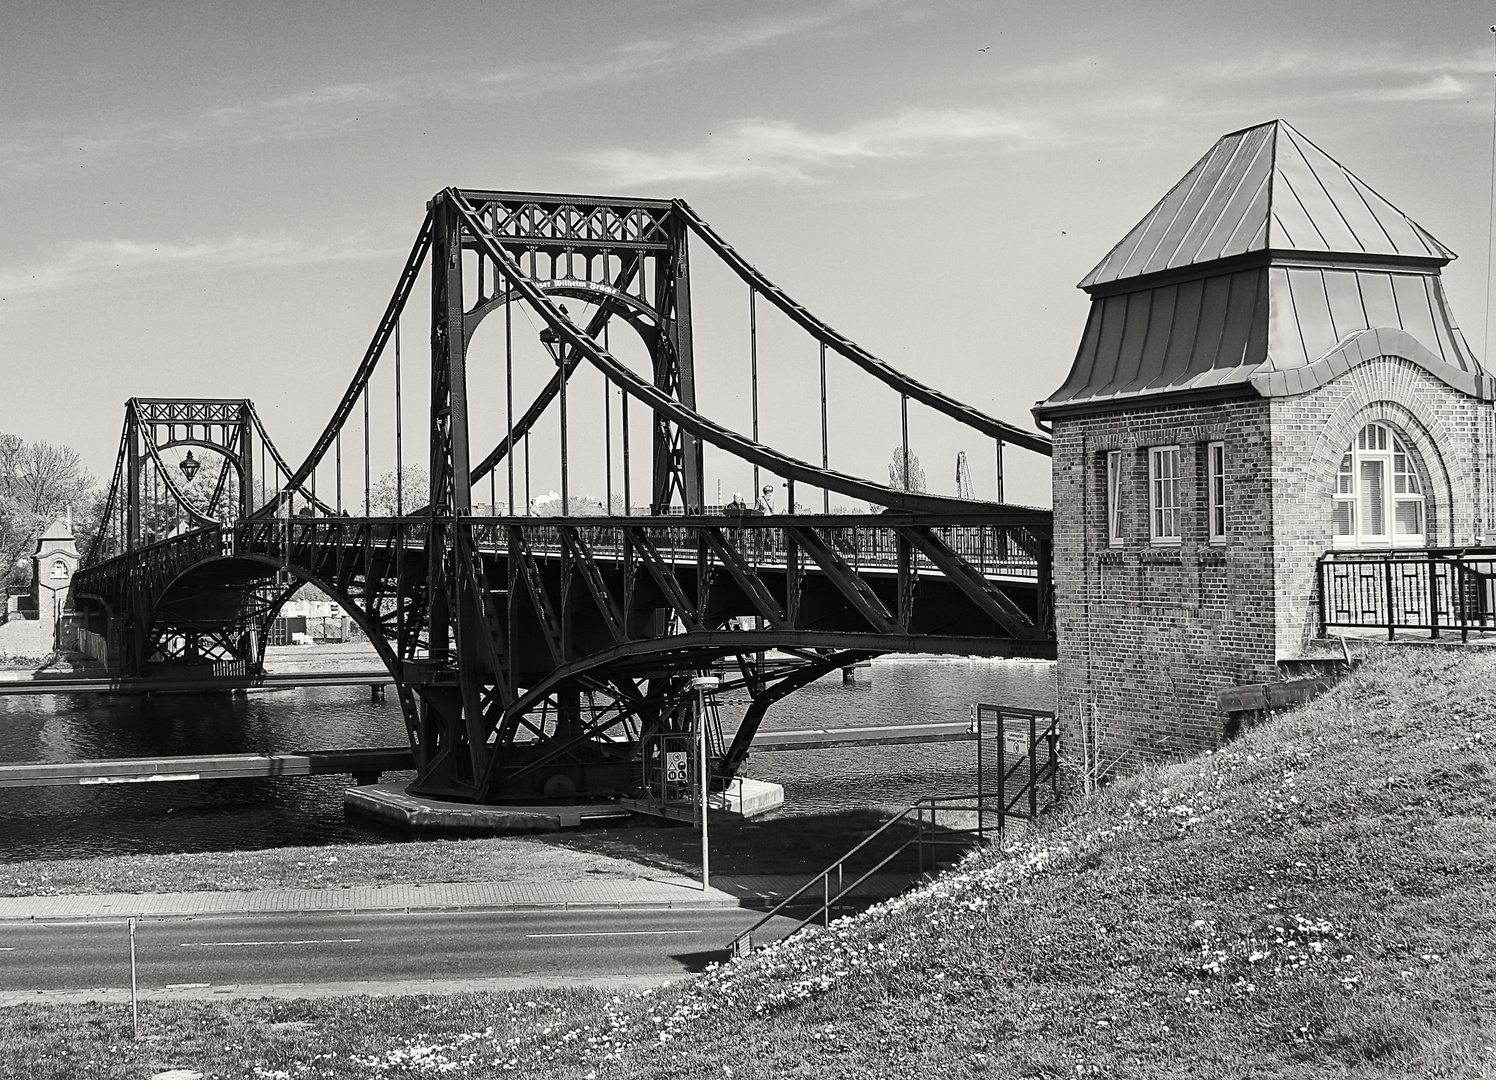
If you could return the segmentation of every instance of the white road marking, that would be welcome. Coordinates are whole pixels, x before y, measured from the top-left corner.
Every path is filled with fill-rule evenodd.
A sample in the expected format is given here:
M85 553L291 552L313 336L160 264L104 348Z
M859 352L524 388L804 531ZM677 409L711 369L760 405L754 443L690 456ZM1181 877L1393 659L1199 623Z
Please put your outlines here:
M0 947L0 952L5 952L16 951L16 947Z
M251 941L187 943L179 943L179 947L198 947L202 948L223 947L295 946L329 943L361 943L361 939L304 939L302 940L257 940Z
M705 932L701 929L674 929L670 930L659 930L575 932L541 933L527 934L526 938L568 938L622 936L671 935L698 934Z
M167 984L165 989L187 989L206 988L212 985L209 983L181 983L179 984Z

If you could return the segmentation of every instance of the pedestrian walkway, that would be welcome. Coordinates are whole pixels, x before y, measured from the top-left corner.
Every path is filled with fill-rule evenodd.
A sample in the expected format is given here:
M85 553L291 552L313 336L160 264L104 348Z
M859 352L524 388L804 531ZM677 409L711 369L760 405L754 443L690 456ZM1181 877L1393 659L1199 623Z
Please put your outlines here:
M703 891L698 881L680 877L638 878L619 877L566 881L448 883L225 892L125 893L0 898L0 921L245 916L260 914L340 914L477 910L736 907L767 908L805 884L807 878L797 875L724 875L713 880L711 889ZM896 895L912 884L908 875L876 874L851 894L866 901ZM805 898L813 904L822 898L818 887Z

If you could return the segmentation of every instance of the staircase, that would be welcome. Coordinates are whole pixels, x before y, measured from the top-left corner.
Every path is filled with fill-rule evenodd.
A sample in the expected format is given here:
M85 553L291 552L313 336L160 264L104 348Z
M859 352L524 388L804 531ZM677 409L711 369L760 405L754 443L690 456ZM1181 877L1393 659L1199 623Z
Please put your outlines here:
M1010 821L1032 822L1059 803L1057 721L1050 715L1045 726L1031 725L1026 750L1008 765L1001 754L997 789L971 795L926 797L907 807L790 895L730 942L729 951L734 958L752 953L754 933L792 907L803 910L808 903L811 911L783 937L788 938L816 921L825 926L849 908L852 891L913 847L917 862L911 885L926 882L971 849L1000 837ZM872 866L848 882L847 864L856 856L871 858L886 845L889 850ZM900 840L900 824L914 826L914 835Z

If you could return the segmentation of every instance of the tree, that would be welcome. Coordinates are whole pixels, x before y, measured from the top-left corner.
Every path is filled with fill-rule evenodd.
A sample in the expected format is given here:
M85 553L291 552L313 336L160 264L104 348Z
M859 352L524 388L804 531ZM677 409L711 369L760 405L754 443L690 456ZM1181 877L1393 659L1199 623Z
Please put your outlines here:
M575 517L602 516L607 512L601 500L586 494L568 496L568 515ZM560 493L552 491L535 497L532 502L531 513L536 516L562 516ZM621 498L616 496L614 500L621 509Z
M71 512L82 518L83 531L91 540L98 523L87 518L97 505L97 484L74 449L42 442L28 443L16 436L0 434L0 584L8 586L29 580L30 556L42 529L53 520Z
M394 517L400 511L406 514L429 504L430 498L430 478L427 470L417 467L405 467L397 472L393 470L377 478L370 486L369 514L376 517ZM344 508L350 515L361 516L363 511L362 500L344 490Z
M179 472L173 480L193 510L222 523L232 522L238 518L238 484L237 471L228 465L227 459L218 454L202 454L199 468L190 482ZM226 468L230 474L224 481L224 488L216 506L209 508L219 483L220 477Z
M904 448L900 445L894 448L893 455L888 468L889 486L895 490L910 492L926 492L926 477L917 456L911 450L908 455L908 466L906 475Z

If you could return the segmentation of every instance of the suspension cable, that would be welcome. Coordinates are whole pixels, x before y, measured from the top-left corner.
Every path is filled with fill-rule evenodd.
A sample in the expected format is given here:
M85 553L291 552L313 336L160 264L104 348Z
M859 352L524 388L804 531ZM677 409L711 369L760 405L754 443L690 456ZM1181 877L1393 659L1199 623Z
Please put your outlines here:
M512 285L506 276L505 281L505 368L506 390L506 429L510 448L512 449L514 434L513 397ZM508 488L508 516L515 516L515 462L513 453L506 453Z
M611 436L611 398L612 388L611 383L605 376L602 380L604 389L605 483L605 498L606 502L604 514L612 515L612 468L613 452ZM603 346L605 351L609 351L609 323L603 323Z
M369 391L367 380L363 386L364 456L364 481L365 485L364 500L364 515L366 519L371 516L370 510L371 488L370 459L369 402Z
M751 395L752 423L752 441L759 444L758 359L756 317L756 289L749 285ZM758 464L753 464L753 505L757 507L760 497L760 472Z
M400 322L398 316L394 325L395 368L396 474L396 517L403 517L403 418Z
M826 350L825 342L821 340L819 350L821 443L822 455L822 469L829 471L828 427L827 418L827 383ZM829 489L823 487L823 513L829 514Z

